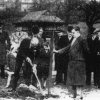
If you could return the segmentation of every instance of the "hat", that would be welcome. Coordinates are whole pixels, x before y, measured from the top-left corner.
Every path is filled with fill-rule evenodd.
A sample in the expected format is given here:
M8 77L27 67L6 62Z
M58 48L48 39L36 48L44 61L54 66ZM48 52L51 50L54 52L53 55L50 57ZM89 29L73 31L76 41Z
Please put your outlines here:
M67 27L67 31L70 32L72 31L73 27L74 26L70 25Z
M37 26L33 26L32 29L33 34L35 34L39 33L39 27Z

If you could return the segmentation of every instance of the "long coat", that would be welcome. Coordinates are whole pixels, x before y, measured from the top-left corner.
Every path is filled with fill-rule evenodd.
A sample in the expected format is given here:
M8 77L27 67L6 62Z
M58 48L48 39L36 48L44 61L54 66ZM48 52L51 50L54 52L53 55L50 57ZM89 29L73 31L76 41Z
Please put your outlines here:
M10 47L10 39L7 33L5 32L1 33L0 34L0 65L5 65L6 63L6 49L9 49ZM7 45L6 43L7 40ZM8 47L7 48L7 46L8 46Z
M85 56L88 54L89 50L89 49L85 40L83 40L81 36L79 37L78 37L72 46L71 45L68 53L69 55L68 71L67 80L67 84L72 85L85 85L86 77L86 71Z

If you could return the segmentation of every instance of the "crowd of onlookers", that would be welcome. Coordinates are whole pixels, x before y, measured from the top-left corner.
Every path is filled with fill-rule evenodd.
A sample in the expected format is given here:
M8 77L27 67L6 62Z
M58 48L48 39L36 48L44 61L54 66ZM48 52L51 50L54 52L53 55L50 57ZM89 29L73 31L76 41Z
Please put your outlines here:
M99 75L100 71L99 67L100 65L99 66L100 60L99 62L100 57L99 59L100 53L100 29L96 29L93 34L92 34L88 36L87 36L86 40L88 45L89 51L90 52L86 55L85 59L86 65L86 83L87 85L91 85L91 72L95 73L94 74L93 81L94 79L94 84L96 87L97 85L99 89L100 85L99 81L100 81L99 77L100 77ZM64 55L64 53L60 54L60 53L55 55L55 69L57 70L56 83L57 84L62 83L66 84L67 75L68 61L68 55L66 55L66 51ZM57 40L58 39L56 43L56 49L60 49L65 47L72 42L73 38L72 33L72 26L69 26L67 29L67 30L66 34L63 34L63 32L59 33L58 32L58 36Z
M93 79L94 81L94 85L100 88L100 47L100 29L96 29L93 33L93 34L87 36L86 40L82 38L80 28L77 26L72 26L70 25L66 27L67 31L65 32L62 31L56 34L55 41L55 48L53 52L55 53L55 69L57 72L55 81L57 86L57 84L60 84L68 85L72 86L73 94L74 92L74 97L76 97L76 93L77 87L82 87L86 84L87 85L91 85L91 74L93 71L94 75ZM38 41L39 43L39 48L36 50L40 50L41 49L43 40L41 32L39 34L39 29L36 27L34 27L33 30L33 36L29 37L31 38L23 39L20 46L18 50L19 50L17 55L16 58L15 71L13 85L13 89L15 90L17 86L17 82L19 78L19 72L23 62L22 60L25 60L29 61L29 56L32 60L34 58L33 56L34 54L32 50L34 49L34 46L38 45ZM10 50L11 45L9 35L4 31L0 27L0 61L1 77L4 78L5 78L5 74L4 70L5 66L7 63L6 59L7 49ZM43 57L40 59L42 59L41 61L44 65ZM38 40L36 38L37 36ZM46 44L44 47L46 46L47 48ZM47 60L50 61L50 60L51 59ZM27 77L30 78L30 76ZM39 54L38 52L37 54ZM43 31L42 32L43 34Z
M79 37L82 37L81 34L80 28L78 27L68 26L67 29L67 33L66 35L58 34L58 40L56 44L56 50L53 52L57 53L55 55L55 67L57 71L56 80L56 84L62 83L65 84L71 85L73 90L74 90L74 97L75 95L76 87L79 86L79 87L84 85L84 83L89 86L91 86L91 82L92 78L93 78L94 87L95 86L99 88L100 88L100 29L98 29L94 30L93 34L89 35L88 35L86 39L79 39ZM93 73L93 77L92 76L92 71Z

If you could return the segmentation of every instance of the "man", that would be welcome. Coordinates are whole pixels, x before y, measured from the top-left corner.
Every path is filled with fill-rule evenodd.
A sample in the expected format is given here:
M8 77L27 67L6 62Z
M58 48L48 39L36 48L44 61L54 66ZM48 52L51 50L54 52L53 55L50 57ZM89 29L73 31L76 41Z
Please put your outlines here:
M91 72L95 72L94 71L96 64L96 47L95 49L96 44L95 37L96 39L96 34L92 34L92 35L87 37L87 40L90 51L90 53L91 54L87 55L86 60L87 58L86 63L86 85L89 86L91 85ZM94 77L93 81L94 79L94 83L96 83L95 80L94 76L93 79Z
M56 54L55 57L55 68L57 71L56 80L56 84L57 84L61 83L66 84L67 77L67 73L68 59L68 55L67 57L65 53L63 54ZM58 37L58 41L56 45L56 49L61 49L67 46L72 40L71 31L73 28L72 26L68 26L67 29L67 34L65 35L62 34L64 33L58 33L59 39Z
M4 27L0 27L0 62L1 76L3 78L5 78L5 74L4 69L6 62L6 54L7 50L6 52L7 48L9 51L11 44L10 43L10 39L8 33L6 32L2 29Z
M60 53L66 52L69 56L68 70L67 77L67 82L69 86L72 86L73 94L73 98L76 98L77 94L77 88L78 86L81 87L85 85L86 72L85 68L86 70L85 54L86 56L89 51L87 44L87 43L81 36L80 32L80 28L77 26L78 27L74 27L72 30L73 35L73 39L70 45L67 46L67 47L57 51L55 52Z
M27 81L26 82L27 85L30 85L31 83L31 75L32 67L30 63L27 62L30 62L30 58L32 62L33 63L38 64L38 60L39 61L41 62L42 61L38 59L40 59L40 55L42 58L43 56L42 57L41 54L43 55L45 51L44 51L43 47L42 43L43 45L43 39L38 36L39 30L40 29L36 26L35 25L32 29L32 33L33 35L31 39L29 38L24 39L21 43L19 48L18 49L17 57L16 58L16 62L14 76L12 83L12 90L10 91L15 91L17 86L17 82L19 78L19 73L22 66L23 61L26 61L26 65L27 69L26 68L26 73L23 73L26 75L24 75ZM36 79L34 75L33 76L34 80L33 81Z
M94 61L95 59L94 72L94 85L98 87L99 89L100 87L100 29L99 29L95 31L96 36L94 40L95 45L94 43L95 52L95 56Z

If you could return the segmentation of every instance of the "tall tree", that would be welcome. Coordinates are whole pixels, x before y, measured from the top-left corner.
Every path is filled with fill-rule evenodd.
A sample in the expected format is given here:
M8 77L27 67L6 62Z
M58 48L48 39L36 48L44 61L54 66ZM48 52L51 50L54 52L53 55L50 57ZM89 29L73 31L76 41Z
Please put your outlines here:
M21 12L20 7L20 0L15 0L15 2L13 2L13 0L11 4L13 5L10 5L8 8L8 6L3 10L0 11L0 20L4 22L4 23L8 22L12 22L16 20L24 15L24 12ZM10 1L10 2L11 2L12 1Z
M23 12L20 11L20 9L19 9L19 4L18 4L18 1L16 0L16 1L11 3L12 5L11 6L6 6L6 9L0 11L0 22L3 23L3 24L6 27L6 29L8 31L12 30L13 28L11 28L12 27L12 23L18 20L26 14ZM8 27L8 28L7 28ZM11 29L10 28L11 28Z
M66 24L75 23L81 20L84 20L84 16L83 18L84 12L83 11L78 9L78 8L86 3L84 0L66 0L65 3L65 20Z
M95 0L91 0L90 2L85 4L86 5L80 6L80 8L79 9L84 11L85 15L85 20L89 28L89 32L90 34L93 33L94 30L93 25L94 24L99 20L100 20L100 2L98 2Z

